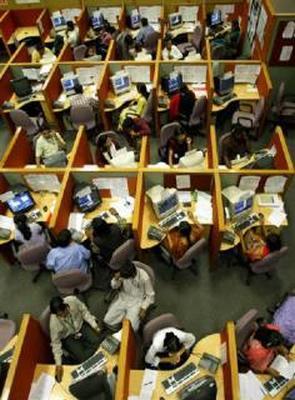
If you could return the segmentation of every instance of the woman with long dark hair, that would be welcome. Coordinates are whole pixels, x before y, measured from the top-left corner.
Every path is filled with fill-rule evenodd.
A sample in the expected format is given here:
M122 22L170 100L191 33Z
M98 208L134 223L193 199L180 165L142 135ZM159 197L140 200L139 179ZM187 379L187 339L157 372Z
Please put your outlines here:
M26 215L24 214L14 215L15 231L15 241L18 247L31 245L46 241L47 239L45 234L44 227L38 223L29 223Z

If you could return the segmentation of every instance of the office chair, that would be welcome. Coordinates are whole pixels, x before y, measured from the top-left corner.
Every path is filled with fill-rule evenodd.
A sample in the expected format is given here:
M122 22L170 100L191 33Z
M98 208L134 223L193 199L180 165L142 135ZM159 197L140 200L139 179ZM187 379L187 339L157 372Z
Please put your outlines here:
M166 262L172 266L172 279L174 279L177 271L186 269L190 269L192 273L196 274L196 272L193 268L193 266L196 262L199 256L206 246L207 242L205 238L201 238L200 240L196 242L193 246L191 246L181 258L177 260L173 258L167 250L167 249L162 246L160 246L161 253L160 253L162 257Z
M178 122L173 122L162 126L160 133L160 140L159 155L162 161L166 161L166 153L168 140L172 137L175 136L176 132L180 130L181 126Z
M248 130L248 132L254 131L254 138L258 138L258 129L260 125L261 120L265 105L265 100L263 96L257 102L254 107L252 105L245 103L240 103L240 110L236 111L233 115L232 124L236 124L238 123ZM243 111L242 108L247 109L248 107L248 111Z
M239 370L245 368L245 366L247 370L248 365L248 361L244 354L244 349L246 344L252 333L256 330L258 326L256 322L258 315L258 311L255 309L251 309L243 315L240 319L236 321L235 328L235 332L237 347Z
M119 270L124 263L128 260L132 261L134 260L136 251L135 250L135 243L134 239L129 239L125 242L114 251L112 255L111 259L109 263L111 269L115 271Z
M229 138L231 136L231 132L228 132L224 134L219 138L218 145L219 162L220 164L224 164L223 155L224 144L227 138Z
M147 348L151 343L153 339L153 336L160 330L171 327L180 329L180 324L174 314L170 313L165 313L151 320L147 323L145 325L143 329L143 344L144 348Z
M146 105L144 109L142 118L146 120L148 124L152 125L154 118L154 109L153 105L154 99L153 92L152 89L148 97Z
M284 245L280 250L273 252L272 252L265 257L261 260L251 263L249 263L248 270L248 274L246 282L247 285L250 285L251 279L252 276L255 275L262 274L266 275L269 279L271 278L271 274L277 267L280 260L286 255L288 251L288 247Z
M146 50L148 53L153 55L155 54L157 50L158 40L160 37L160 33L155 31L151 33L145 38L145 39L143 46Z
M80 292L84 292L88 290L92 285L92 273L84 273L77 269L73 268L73 269L63 272L52 274L52 281L61 295L69 295L74 294L77 290Z
M14 321L5 318L1 318L0 321L0 351L5 348L5 347L15 334L16 329L16 325Z
M76 61L80 61L84 59L86 55L87 50L87 46L85 44L81 44L81 45L74 47L73 52L74 60Z
M196 26L193 33L192 32L191 41L189 42L181 43L177 45L178 48L183 55L191 51L195 51L198 53L200 53L201 48L202 34L202 30L200 26Z
M95 114L91 106L85 105L74 105L76 106L71 106L70 113L70 117L73 124L74 128L78 130L81 125L84 125L87 131L88 131L95 128L96 126L96 119Z
M205 96L200 96L195 102L192 113L189 120L188 125L188 126L190 130L191 131L195 129L199 132L203 133L205 132L200 131L199 127L205 124L206 117L207 101L207 97Z
M224 45L219 44L217 45L212 45L211 48L212 59L215 60L221 60L226 58L226 50Z
M104 136L108 136L121 148L125 147L129 150L130 146L126 138L121 134L119 134L113 131L106 131L98 134L95 140L96 145L100 144L99 143L99 139Z
M69 388L70 393L74 396L75 399L82 400L101 400L99 399L108 400L112 400L113 398L110 387L107 377L107 373L104 371L99 371L94 373L88 377L70 385Z
M18 109L16 110L12 110L9 115L12 121L15 125L17 127L19 126L24 129L29 137L31 137L36 134L41 130L43 123L44 125L44 120L42 117L34 118L30 117L25 111Z
M285 82L281 82L278 92L276 100L271 110L276 117L276 122L281 122L285 123L287 122L294 123L295 121L295 101L294 97L288 98L285 94Z
M12 250L15 257L19 263L22 268L27 271L37 271L33 278L32 282L35 283L39 278L42 272L46 271L43 265L46 261L46 257L51 248L49 244L45 240L44 242L31 245L27 246L28 245L23 245L17 252L15 247L12 243Z

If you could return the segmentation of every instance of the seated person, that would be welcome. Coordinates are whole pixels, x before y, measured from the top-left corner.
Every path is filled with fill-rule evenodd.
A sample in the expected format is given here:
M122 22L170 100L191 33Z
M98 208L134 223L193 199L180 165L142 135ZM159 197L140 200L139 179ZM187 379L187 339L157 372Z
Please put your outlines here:
M15 241L17 246L19 250L23 247L28 247L32 245L42 244L47 242L47 238L46 238L44 226L40 223L28 223L28 217L24 214L19 214L14 216L15 232Z
M95 318L89 311L85 305L75 296L68 296L64 298L58 296L52 298L49 305L50 311L50 320L49 322L51 345L56 367L55 373L57 382L61 382L63 375L63 357L64 351L68 352L73 363L79 364L86 360L95 353L98 348L101 341L98 335L100 330Z
M70 97L70 100L71 106L89 106L93 108L95 112L98 107L98 102L95 98L86 96L83 93L83 86L80 84L76 84L74 88L76 94Z
M225 46L225 50L226 58L232 58L236 56L237 54L239 44L241 35L241 33L238 19L234 19L231 23L231 30L225 34L224 38L217 38L213 40L213 46L216 45L221 45Z
M134 48L135 42L132 36L127 29L118 34L118 35L116 39L116 48L117 58L120 60L134 60L135 52L134 53Z
M239 234L240 236L243 253L247 258L247 260L251 262L255 262L261 260L272 252L278 251L281 249L282 245L280 236L274 233L267 234L264 224L264 216L260 213L260 220L261 226L257 228L253 228L247 231L244 236L241 232Z
M149 94L147 90L146 85L143 83L137 83L136 86L139 96L134 100L126 107L121 111L119 118L119 127L122 127L123 124L125 119L128 115L132 116L141 117L143 116L147 103L147 101Z
M93 44L93 45L88 46L85 56L83 60L92 61L100 61L104 58L105 54L103 55L99 52L97 52L96 45L97 44Z
M234 160L238 157L243 157L250 154L250 147L247 139L247 135L243 128L240 124L236 124L233 128L230 135L223 141L221 159L221 163L226 165L228 168L232 168L232 160Z
M123 231L118 224L109 224L102 218L98 217L93 219L91 224L91 228L86 231L86 234L91 243L90 244L92 251L96 254L98 254L108 263L111 259L114 251L124 243L127 239Z
M189 119L192 113L196 99L194 92L188 88L187 84L182 84L181 91L180 89L180 94L179 113L181 118L183 118L187 121L189 121Z
M152 59L152 55L148 53L146 49L143 48L140 44L136 43L135 46L135 50L134 59L137 61L151 61Z
M68 229L63 229L57 236L56 240L57 244L55 248L51 249L47 256L46 265L47 268L55 273L65 272L74 269L79 269L81 272L86 273L88 272L89 263L91 252L82 245L77 243L73 241L71 233Z
M119 147L108 135L104 135L99 137L98 142L98 158L101 159L101 162L102 166L111 162L109 161L114 157L115 157L116 153L119 148Z
M164 44L165 46L162 52L162 56L163 60L179 60L183 58L183 56L177 46L172 43L172 39L168 37L165 41Z
M142 44L143 46L147 38L151 33L155 32L154 28L150 25L149 26L148 19L146 18L141 18L141 27L136 37L136 43Z
M108 48L112 39L112 35L111 34L105 26L100 29L99 36L101 40L102 45Z
M268 374L275 376L280 376L279 372L272 368L270 366L273 361L278 354L280 354L284 356L288 356L288 351L283 344L284 340L276 325L267 324L261 326L253 333L243 351L243 352L247 359L250 367L255 373Z
M196 222L194 225L190 225L187 221L182 221L178 226L169 231L163 243L166 248L173 258L177 260L181 258L185 254L188 249L201 239L204 233L204 229L202 225Z
M69 43L71 47L74 47L80 44L79 28L78 27L74 25L73 21L67 21L66 38L67 43Z
M53 54L57 57L59 56L62 49L64 45L64 37L62 35L56 34L55 35L52 50Z
M185 362L189 356L189 352L196 340L194 335L172 327L168 327L160 330L154 334L151 345L148 350L145 357L145 362L148 367L165 370L177 368Z
M148 124L144 118L136 117L134 118L128 117L124 120L122 128L123 134L125 134L130 144L136 151L140 150L141 139L143 136L147 136L151 134L151 130Z
M46 129L40 133L36 141L35 153L36 161L37 166L40 166L43 161L44 164L44 161L55 154L59 151L66 149L66 144L60 134L50 129Z
M126 261L119 271L115 272L114 277L111 281L111 288L119 290L118 294L114 301L110 304L109 308L104 318L104 323L109 327L114 328L124 320L125 318L129 320L134 331L137 332L139 328L140 322L145 318L147 308L154 303L155 293L150 277L145 270L138 268L130 261Z
M186 152L192 150L192 141L191 137L189 137L186 131L182 128L180 130L176 131L175 136L174 136L170 138L169 139L167 143L167 150L166 152L167 156L166 160L162 160L168 163L171 168L174 165L179 163L179 159L184 156Z
M40 42L38 42L34 47L31 56L31 62L34 63L42 63L40 64L46 63L53 62L56 58L54 54L50 49L46 47Z

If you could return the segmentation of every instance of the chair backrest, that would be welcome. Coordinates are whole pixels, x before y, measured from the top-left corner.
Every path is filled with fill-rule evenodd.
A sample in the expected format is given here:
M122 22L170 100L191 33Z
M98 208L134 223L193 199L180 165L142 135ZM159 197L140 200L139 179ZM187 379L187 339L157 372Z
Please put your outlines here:
M191 41L193 45L196 49L199 53L200 52L202 37L202 30L200 26L196 26L196 27L192 35L192 37Z
M286 255L288 251L288 247L287 246L283 246L279 251L272 252L265 257L261 260L250 264L250 267L253 273L258 274L269 272L270 272L275 269L280 259Z
M244 345L246 341L250 336L255 329L256 328L255 323L258 317L258 311L255 309L251 309L246 313L236 322L235 329L236 338L237 346L238 350L242 351Z
M176 268L182 269L189 268L192 264L198 255L203 251L207 244L206 238L202 238L196 242L193 246L191 246L181 258L177 260L174 260L174 264L178 267Z
M224 45L218 45L216 46L212 46L212 59L217 60L224 59L225 57L226 52L225 47Z
M15 334L16 329L16 325L14 321L6 319L0 319L0 350L1 350L5 347Z
M152 53L156 51L157 49L157 45L160 35L158 32L154 31L155 32L151 32L146 38L144 42L143 46L147 51Z
M73 294L76 288L81 292L86 291L92 285L92 281L91 274L83 273L78 269L74 268L65 272L57 273L52 275L52 280L57 289L62 295L66 295Z
M148 274L154 288L155 282L155 274L153 270L150 266L139 261L133 261L133 263L136 267L141 269L145 271Z
M115 270L119 270L124 263L128 260L132 261L134 259L135 255L135 243L134 239L129 239L116 249L112 255L111 259L109 264L111 269Z
M113 131L106 131L98 134L95 141L96 141L97 146L100 138L104 136L108 136L121 148L125 147L128 149L130 148L129 144L126 138L121 134L119 134Z
M78 126L81 125L86 125L86 128L90 128L89 124L93 125L94 127L95 123L95 115L93 110L91 106L85 105L75 105L71 107L70 113L71 119L74 125Z
M50 323L50 310L49 306L47 306L38 319L42 329L44 333L48 336L50 335L50 327L49 329Z
M32 245L23 245L20 249L16 256L18 260L24 268L31 265L39 264L45 261L47 255L50 249L50 247L48 243L44 240L44 242L37 243Z
M218 147L219 158L220 162L223 162L222 158L223 150L224 143L227 138L230 137L231 133L232 132L228 132L224 134L219 138Z
M285 83L283 80L280 84L278 91L277 97L276 100L276 106L278 111L280 110L282 105L285 91Z
M265 98L263 97L261 97L259 101L257 103L254 110L254 125L255 127L260 124L259 123L263 113L265 105Z
M144 326L143 331L143 343L144 347L148 346L152 341L154 334L160 330L169 327L180 328L180 325L175 316L171 313L166 313L157 317L150 321Z
M19 126L26 130L26 131L28 135L32 135L38 132L39 128L35 122L29 116L25 111L18 109L10 111L10 115L11 119L16 126Z
M180 130L181 127L179 123L177 122L173 122L162 126L160 133L160 146L162 147L166 146L169 139L174 136L177 131Z
M83 44L80 45L75 47L74 47L73 51L74 59L75 61L79 61L84 59L86 54L87 48L87 46Z
M143 117L150 125L153 121L153 110L154 112L153 103L154 98L153 95L153 91L152 89L148 97L146 105L144 109L143 116Z
M192 113L189 120L189 126L192 126L199 125L204 117L206 109L207 103L207 97L205 96L201 96L196 100L193 108Z

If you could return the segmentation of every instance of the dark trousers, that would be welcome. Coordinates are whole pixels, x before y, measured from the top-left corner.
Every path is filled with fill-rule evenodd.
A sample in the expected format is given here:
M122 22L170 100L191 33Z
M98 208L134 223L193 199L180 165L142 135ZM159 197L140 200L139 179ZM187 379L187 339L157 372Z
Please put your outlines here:
M89 324L84 322L80 331L82 335L81 337L77 338L73 335L68 336L67 338L62 340L63 347L70 355L74 362L79 364L83 362L95 353L101 341L99 336L89 325Z

